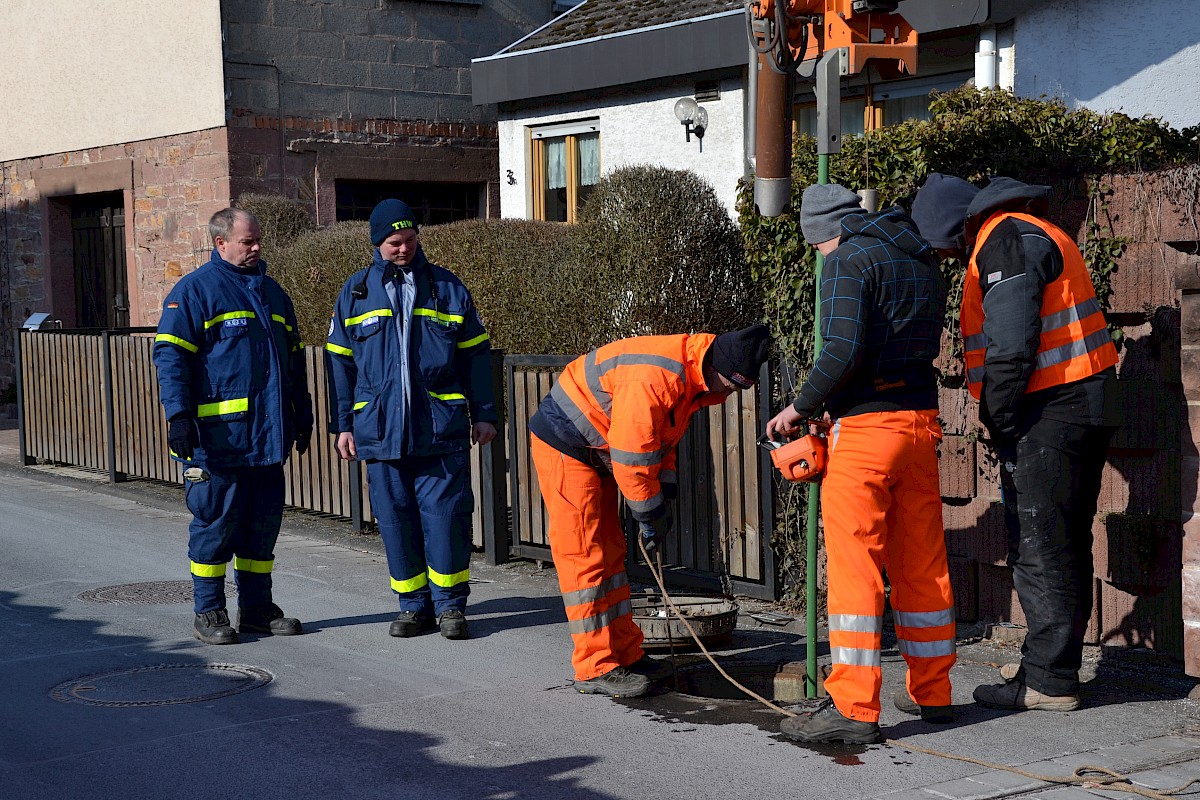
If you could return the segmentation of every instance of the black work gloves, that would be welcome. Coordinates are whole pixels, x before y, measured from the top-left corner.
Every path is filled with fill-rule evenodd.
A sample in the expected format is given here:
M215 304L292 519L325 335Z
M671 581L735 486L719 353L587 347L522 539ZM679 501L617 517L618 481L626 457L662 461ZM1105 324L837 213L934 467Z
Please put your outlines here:
M295 436L295 448L298 455L303 455L309 448L311 441L313 430L311 426L306 428L297 428Z
M665 515L649 522L639 522L642 543L650 557L654 557L658 547L672 530L673 522L669 509Z
M172 453L185 460L191 460L195 450L198 446L198 437L194 421L188 418L179 418L168 421L168 446Z

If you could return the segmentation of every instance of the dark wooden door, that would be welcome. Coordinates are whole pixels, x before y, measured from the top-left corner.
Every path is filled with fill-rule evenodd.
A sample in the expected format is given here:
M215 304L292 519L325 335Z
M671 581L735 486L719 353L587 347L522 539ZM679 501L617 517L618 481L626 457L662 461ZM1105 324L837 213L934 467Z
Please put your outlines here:
M122 192L78 196L72 203L72 227L77 316L76 325L87 328L121 328L129 325L123 198Z

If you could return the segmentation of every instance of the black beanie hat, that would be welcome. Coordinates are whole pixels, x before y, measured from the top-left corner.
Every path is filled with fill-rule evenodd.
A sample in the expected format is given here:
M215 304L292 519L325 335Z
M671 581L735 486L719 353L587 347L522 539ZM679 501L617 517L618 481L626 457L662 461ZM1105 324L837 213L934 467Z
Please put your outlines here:
M965 246L964 231L967 210L971 202L980 190L970 183L960 178L935 172L930 174L913 200L911 216L923 238L936 249L947 250L961 249Z
M390 235L400 230L410 228L417 230L417 225L414 214L407 204L397 199L388 199L380 202L372 211L369 219L371 244L377 247Z
M718 335L710 347L708 354L712 367L720 374L741 388L750 388L756 383L761 366L767 359L770 342L769 328L763 324L758 324L743 329Z

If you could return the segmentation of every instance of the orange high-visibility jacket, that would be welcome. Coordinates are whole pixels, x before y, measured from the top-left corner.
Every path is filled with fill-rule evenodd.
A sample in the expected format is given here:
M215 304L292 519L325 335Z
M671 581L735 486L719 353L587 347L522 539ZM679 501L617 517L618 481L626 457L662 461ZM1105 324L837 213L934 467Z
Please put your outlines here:
M723 399L718 396L701 397L707 388L703 378L702 361L716 335L704 333L627 338L604 346L573 361L564 369L550 395L605 463L610 464L613 476L635 519L642 521L659 518L665 502L660 484L664 477L674 483L675 448L686 431L694 412L704 406L718 404Z
M987 339L983 332L984 314L980 274L976 259L989 235L1005 219L1014 218L1036 226L1055 242L1063 257L1063 273L1045 287L1040 311L1041 329L1035 368L1025 389L1027 393L1080 380L1116 364L1118 356L1082 256L1074 241L1055 225L1028 214L1000 212L987 219L978 235L964 283L960 321L963 338L968 390L977 401L981 396L987 350Z

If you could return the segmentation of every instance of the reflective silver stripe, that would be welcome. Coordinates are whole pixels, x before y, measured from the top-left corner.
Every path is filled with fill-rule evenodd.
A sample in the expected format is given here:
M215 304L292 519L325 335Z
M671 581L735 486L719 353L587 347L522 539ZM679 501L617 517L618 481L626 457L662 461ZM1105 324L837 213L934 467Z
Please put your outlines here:
M978 384L982 382L985 372L985 367L981 366L967 369L967 382L971 384Z
M878 634L882 634L883 622L882 617L869 615L831 614L828 618L829 632L842 631Z
M1037 353L1037 368L1040 369L1054 365L1068 362L1072 359L1097 349L1112 341L1107 328L1103 328L1088 335L1084 339L1070 342L1061 346Z
M665 453L663 449L650 452L637 452L621 450L610 445L610 453L613 462L626 466L652 466L661 463Z
M594 447L600 448L607 446L604 438L582 411L561 386L559 382L552 387L550 395L562 411L568 416L575 427L584 437L587 442Z
M598 630L607 626L621 616L632 614L631 602L627 598L602 613L586 618L575 620L568 620L568 629L571 634L582 634Z
M924 642L919 642L898 638L897 643L898 650L901 654L920 658L930 658L955 655L955 643L953 639Z
M585 359L585 378L589 388L605 413L611 417L611 395L603 389L600 381L603 375L616 368L624 366L651 366L660 368L677 376L683 380L685 376L685 368L683 363L663 356L651 354L623 353L607 359L603 362L598 362L598 351L592 351Z
M910 612L893 610L894 618L897 625L912 628L928 628L954 624L954 613L952 607L942 610L923 612Z
M565 593L562 595L565 606L572 606L593 602L607 595L612 590L628 585L628 578L626 572L620 572L606 579L596 586Z
M1042 332L1044 332L1060 328L1102 311L1098 299L1093 297L1064 310L1041 317Z
M627 505L636 517L642 517L653 511L661 506L666 502L661 492L647 500L641 501L637 501L626 498Z
M985 349L987 342L985 334L979 333L964 337L964 350L969 351Z
M879 668L881 664L881 655L879 649L871 649L836 647L831 647L832 663L837 664L855 666Z

